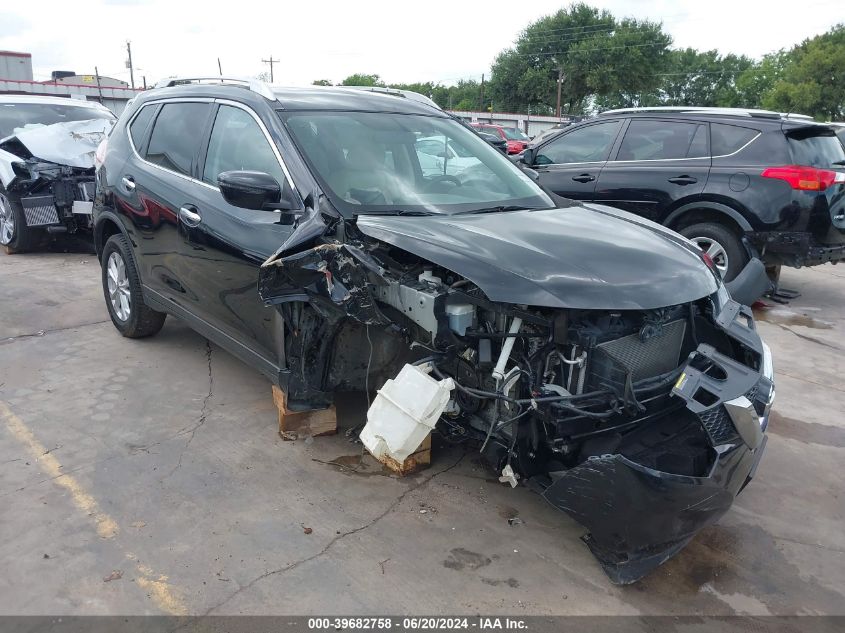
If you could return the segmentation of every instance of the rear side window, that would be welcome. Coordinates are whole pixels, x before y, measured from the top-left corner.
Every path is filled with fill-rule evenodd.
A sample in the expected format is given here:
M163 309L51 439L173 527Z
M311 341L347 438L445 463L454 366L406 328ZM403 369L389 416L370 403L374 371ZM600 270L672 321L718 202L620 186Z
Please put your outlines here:
M146 153L146 160L157 165L181 174L190 175L193 161L199 147L208 112L209 104L203 103L178 102L165 104L156 119Z
M144 137L144 134L155 111L155 106L146 106L141 108L140 112L136 115L129 127L129 131L132 142L136 149L140 148Z
M659 160L703 157L707 155L706 150L706 126L688 122L636 119L629 125L616 159L621 161L640 160Z
M800 130L787 134L787 138L793 163L799 165L820 168L829 168L835 166L842 166L841 161L845 161L845 151L840 141L832 131L824 134L819 134L814 129L811 134L803 130Z
M711 147L713 156L722 156L734 153L746 145L760 134L758 130L725 124L711 123Z
M608 156L622 124L622 120L616 120L591 125L573 130L557 138L540 148L534 162L538 165L605 161Z

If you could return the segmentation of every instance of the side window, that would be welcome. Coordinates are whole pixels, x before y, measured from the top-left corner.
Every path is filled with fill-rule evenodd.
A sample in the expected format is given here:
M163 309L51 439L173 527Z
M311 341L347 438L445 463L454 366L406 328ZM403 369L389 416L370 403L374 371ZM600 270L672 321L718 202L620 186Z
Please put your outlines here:
M209 105L205 103L178 102L165 104L156 118L146 153L146 160L157 165L181 174L190 175L193 161L199 147L208 112Z
M142 107L129 126L129 133L133 144L136 150L140 148L144 137L144 134L155 111L156 105L150 105Z
M711 151L712 156L721 156L731 154L743 147L760 134L757 130L731 125L711 123Z
M204 181L216 186L218 174L227 171L256 171L266 173L275 178L280 185L284 182L285 176L278 160L264 133L251 114L240 108L224 105L220 105L209 141L203 176Z
M622 120L615 120L591 125L573 130L558 137L541 148L534 161L536 165L574 163L604 161L608 156L622 124Z
M706 128L702 125L688 122L641 119L635 119L630 122L616 159L621 161L644 160L679 159L706 156Z

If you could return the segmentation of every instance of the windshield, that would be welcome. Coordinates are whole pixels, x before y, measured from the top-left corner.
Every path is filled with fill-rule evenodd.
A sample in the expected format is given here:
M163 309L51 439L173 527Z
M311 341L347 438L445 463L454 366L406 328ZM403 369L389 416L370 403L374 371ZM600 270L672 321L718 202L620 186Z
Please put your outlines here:
M0 107L0 139L13 135L17 128L23 128L28 125L50 125L65 122L106 119L113 122L117 118L110 112L96 108L73 105L33 103L2 103Z
M520 130L515 128L504 128L503 130L505 137L509 140L514 140L525 141L530 140L529 137Z
M404 213L445 214L518 208L551 208L555 204L536 184L501 153L453 119L427 116L384 113L310 111L306 112L280 112L298 146L336 207L347 215L385 213Z

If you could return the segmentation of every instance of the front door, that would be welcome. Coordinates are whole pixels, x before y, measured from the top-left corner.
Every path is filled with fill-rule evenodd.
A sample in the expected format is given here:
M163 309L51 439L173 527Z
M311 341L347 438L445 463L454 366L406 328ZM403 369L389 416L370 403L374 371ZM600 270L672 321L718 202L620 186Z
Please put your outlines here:
M191 201L179 210L179 233L181 237L180 277L187 288L191 312L269 361L277 362L275 309L265 306L259 296L257 286L259 267L290 235L292 228L278 211L251 210L232 206L224 199L217 185L217 177L221 172L246 170L268 173L281 184L285 178L293 186L281 163L281 158L258 116L246 107L234 104L218 104L199 176L201 182L193 182Z
M571 199L588 201L592 200L598 179L623 123L620 119L579 126L558 136L537 148L532 166L539 174L539 183L559 196Z

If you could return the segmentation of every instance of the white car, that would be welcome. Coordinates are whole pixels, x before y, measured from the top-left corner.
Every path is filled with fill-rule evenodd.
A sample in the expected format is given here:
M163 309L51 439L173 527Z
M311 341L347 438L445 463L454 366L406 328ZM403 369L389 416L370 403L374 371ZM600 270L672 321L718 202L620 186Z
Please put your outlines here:
M481 164L479 160L454 141L446 142L446 138L441 136L420 137L415 143L415 149L424 176L429 177L441 175L457 176L468 168Z
M112 112L98 103L68 98L13 95L1 95L0 100L0 244L12 251L27 251L37 246L45 232L73 232L90 229L92 208L95 191L94 156L97 147L111 129L116 118Z

